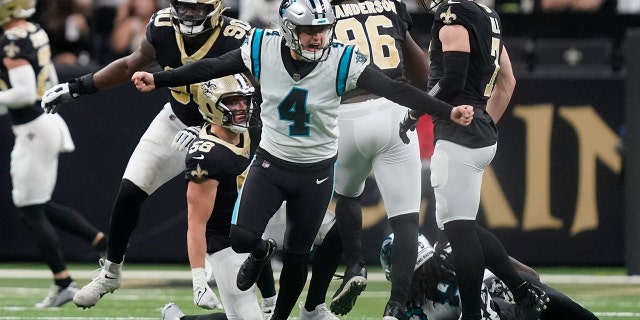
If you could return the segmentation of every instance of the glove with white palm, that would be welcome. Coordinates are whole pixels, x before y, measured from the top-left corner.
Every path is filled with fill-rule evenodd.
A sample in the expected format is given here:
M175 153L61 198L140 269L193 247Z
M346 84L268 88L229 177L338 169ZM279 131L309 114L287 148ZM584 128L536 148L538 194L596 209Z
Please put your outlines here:
M224 309L218 298L214 292L210 287L207 282L206 273L204 268L193 268L192 271L193 291L194 299L194 303L198 306L204 309L210 310L217 309Z
M97 92L98 90L93 80L93 74L87 74L87 75L74 79L66 83L59 84L46 91L43 96L41 102L41 106L46 113L57 113L58 109L65 103L70 101L84 94L89 94Z
M178 132L175 136L173 140L172 147L174 150L181 151L185 150L189 145L198 135L201 128L198 126L192 126L184 129Z

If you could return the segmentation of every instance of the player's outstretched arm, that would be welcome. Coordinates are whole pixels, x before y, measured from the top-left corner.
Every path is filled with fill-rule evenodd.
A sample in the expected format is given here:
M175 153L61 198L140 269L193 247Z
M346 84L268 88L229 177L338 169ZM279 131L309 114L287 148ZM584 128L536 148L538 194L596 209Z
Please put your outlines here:
M56 113L61 106L66 103L83 95L97 92L100 89L105 89L128 82L131 76L135 71L144 69L151 65L155 61L155 49L146 39L141 41L141 46L135 51L129 55L112 62L94 74L92 73L74 79L68 82L59 84L46 91L42 97L41 106L47 113Z
M473 107L466 105L454 107L444 102L433 97L421 90L409 84L391 79L383 73L375 68L369 65L362 72L357 81L357 86L370 92L386 98L394 102L412 109L430 114L442 118L448 118L458 124L466 126L471 123L473 116Z

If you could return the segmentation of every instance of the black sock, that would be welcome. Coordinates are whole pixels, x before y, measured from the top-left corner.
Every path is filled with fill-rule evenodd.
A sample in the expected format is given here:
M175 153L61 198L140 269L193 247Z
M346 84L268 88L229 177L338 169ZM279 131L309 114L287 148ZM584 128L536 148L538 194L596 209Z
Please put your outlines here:
M527 287L523 286L524 282L513 265L507 253L499 239L488 230L477 225L476 226L476 233L481 245L487 269L488 269L506 284L514 296L515 300L519 301L527 295Z
M54 279L55 284L63 289L68 287L71 283L73 281L71 277L66 277L68 278L60 279Z
M306 300L305 301L305 309L312 311L320 304L324 303L327 291L332 278L336 271L340 261L342 253L342 245L339 233L335 224L329 231L325 237L321 245L314 250L312 265L312 275Z
M115 201L111 218L108 242L107 257L109 261L116 263L122 263L130 238L131 234L138 224L140 214L141 206L148 196L144 191L130 181L125 179L121 183L119 191Z
M275 282L273 274L273 270L271 264L272 263L267 263L262 270L256 282L256 284L260 292L263 299L272 297L276 295Z
M400 252L403 254L394 255L391 262L392 268L391 276L392 282L390 300L398 302L404 306L406 305L411 284L411 279L416 262L418 241L418 213L405 214L393 217L388 219L394 234L393 248L394 252Z
M297 254L290 252L285 249L283 252L283 267L280 278L280 288L276 305L275 311L272 317L273 320L282 320L287 319L295 306L298 298L303 289L306 282L308 271L308 265L309 253L301 254Z
M481 319L481 288L485 264L481 245L476 234L476 221L472 220L456 220L445 223L445 232L450 242L453 254L462 310L462 319Z
M353 265L363 260L361 237L362 230L362 212L360 200L360 197L347 197L340 195L336 195L336 209L335 207L336 222L342 242L345 259L347 266Z
M58 273L66 269L66 264L61 250L57 233L50 221L47 218L45 214L45 205L43 204L20 207L19 209L23 218L35 239L37 247L44 258L52 273Z
M94 239L99 230L94 226L83 216L73 209L50 201L46 203L45 210L46 215L53 225L63 230L79 237L91 243Z

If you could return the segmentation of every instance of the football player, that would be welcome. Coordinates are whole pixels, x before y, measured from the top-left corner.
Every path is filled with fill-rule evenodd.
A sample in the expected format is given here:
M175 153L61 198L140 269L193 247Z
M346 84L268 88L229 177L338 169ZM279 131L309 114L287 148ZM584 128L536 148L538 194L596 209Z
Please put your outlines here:
M433 116L435 148L431 161L431 182L435 192L437 224L447 236L455 256L456 273L462 308L461 320L481 320L480 289L485 267L498 276L509 288L515 297L522 319L538 320L547 298L543 290L523 279L513 267L500 240L488 230L478 225L476 221L484 169L490 164L496 152L498 135L496 125L509 104L515 85L515 80L508 54L502 43L502 32L500 18L494 10L470 0L449 1L444 2L434 1L430 5L437 5L432 30L429 55L431 60L428 87L432 96L452 104L468 104L474 106L474 121L468 127L454 126L449 120L438 115ZM401 133L414 126L419 115L411 110L401 125ZM462 191L469 191L468 196L460 197Z
M236 205L230 233L232 247L237 253L250 252L237 275L237 285L242 290L250 289L276 248L273 241L260 239L268 222L286 199L287 226L284 242L280 288L273 319L287 319L307 279L307 265L311 246L318 231L333 193L334 167L338 150L337 140L339 133L337 118L341 95L346 91L359 87L409 107L447 117L454 123L467 126L472 120L472 108L468 106L452 107L407 84L390 79L376 68L368 65L367 59L356 46L343 44L332 39L335 16L328 0L283 0L280 7L280 30L254 29L242 47L216 58L203 59L176 69L157 73L137 72L131 78L139 91L148 92L158 87L183 85L225 75L250 71L260 82L263 101L261 107L262 134L260 143Z
M12 184L12 198L24 221L31 230L38 248L53 274L54 282L45 298L41 301L35 304L35 308L58 307L71 300L79 288L70 276L60 246L55 227L80 237L91 243L100 251L106 250L106 236L75 210L53 202L51 198L57 180L58 160L60 153L73 151L75 147L66 123L59 115L45 115L38 105L44 91L50 88L58 82L56 71L52 63L48 34L39 25L25 20L35 14L35 0L6 0L0 2L0 26L4 30L0 37L0 56L2 60L0 67L0 106L7 110L12 122L12 128L15 138L10 165Z
M247 131L255 108L252 97L254 90L248 78L242 75L231 75L222 78L210 80L202 83L198 92L199 110L207 121L196 138L190 145L187 152L185 177L188 182L187 191L188 217L187 246L193 281L194 301L197 305L213 310L218 302L208 284L205 269L205 257L211 265L226 315L231 318L253 319L262 320L262 313L254 290L240 291L235 284L235 276L243 261L247 258L247 254L237 254L231 249L229 237L233 208L246 174L249 163L250 139Z
M247 258L247 254L237 254L230 248L229 235L233 207L247 172L250 141L246 130L256 121L249 121L258 113L252 98L254 90L247 78L240 74L203 82L198 93L198 105L207 123L192 139L191 133L193 126L179 132L174 141L180 141L174 148L183 149L187 146L186 167L188 210L188 249L193 281L195 303L208 309L214 309L212 291L207 283L208 277L205 267L205 259L211 265L227 318L257 319L261 314L256 302L255 290L240 291L235 284L235 277L242 262ZM324 304L327 288L335 269L328 269L323 265L337 266L341 249L337 239L337 230L332 229L336 216L328 210L313 246L317 247L323 244L323 248L315 250L317 259L313 263L314 276L306 300L315 306L309 311L301 311L300 318L305 319L318 314L326 314L325 318L334 319ZM270 220L263 235L263 239L272 239L282 248L286 229L286 213L283 205ZM175 313L180 308L167 305L163 310L163 318L173 318L169 314ZM262 271L261 277L273 276L271 269ZM272 314L264 314L265 318Z
M73 99L127 82L135 71L143 70L156 62L163 69L171 69L207 57L215 57L240 46L244 40L250 26L244 22L221 15L225 9L222 0L171 0L170 7L160 10L153 15L147 26L146 39L142 40L139 48L129 55L113 62L93 74L88 74L48 90L43 98L42 107L49 113L54 113L65 103ZM177 132L187 127L202 125L202 117L195 102L195 96L199 90L197 84L170 87L170 99L148 127L130 158L124 173L118 194L114 202L110 225L107 259L101 262L101 273L75 295L74 302L80 307L93 307L102 296L119 288L122 280L121 271L125 253L130 237L138 222L142 203L158 188L184 170L184 153L173 149L171 140Z
M435 243L435 249L423 235L418 235L418 255L412 275L411 296L407 305L408 317L413 319L446 320L455 320L459 319L461 312L459 289L456 279L456 270L452 251L449 243ZM513 258L509 257L510 262L522 277L542 288L549 296L548 308L542 310L542 319L551 320L577 319L586 320L598 320L595 315L564 294L540 282L539 276L535 270ZM521 319L518 309L515 304L513 295L505 284L488 270L485 269L480 291L482 319L491 320L517 320ZM392 277L392 267L390 263L392 259L394 250L394 234L390 234L383 242L380 253L380 261L388 280Z
M418 219L421 199L421 168L420 151L415 132L409 132L412 141L405 145L397 133L400 129L398 124L406 113L408 108L359 88L343 93L339 112L338 123L340 131L336 185L336 210L337 224L344 242L346 267L343 281L333 297L330 307L335 314L345 315L351 310L357 297L366 288L366 269L363 257L361 239L362 213L360 198L365 186L365 181L373 169L385 206L390 226L397 236L395 249L404 253L393 260L394 272L390 297L383 314L390 317L404 313L403 308L407 301L412 269L415 260L416 244L413 236L419 229ZM357 44L369 61L390 78L400 81L406 81L405 74L412 84L422 89L426 88L428 71L427 58L422 49L418 46L409 33L413 23L404 3L400 1L382 1L377 4L371 1L333 0L337 20L335 30L335 37L345 44ZM352 10L354 5L368 10Z

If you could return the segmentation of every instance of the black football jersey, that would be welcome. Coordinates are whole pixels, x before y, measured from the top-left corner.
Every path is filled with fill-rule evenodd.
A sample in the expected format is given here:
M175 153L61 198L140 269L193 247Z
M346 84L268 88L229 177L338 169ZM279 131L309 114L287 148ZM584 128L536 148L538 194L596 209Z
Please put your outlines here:
M384 73L392 79L404 81L405 77L403 70L403 46L407 31L411 28L413 23L404 3L399 0L389 0L385 1L367 1L356 3L339 4L333 7L336 17L335 36L340 42L358 45L361 52L367 56L371 63L375 65ZM356 89L343 93L342 100L367 93L364 89Z
M433 88L443 75L443 56L442 45L438 36L442 27L449 25L460 25L466 28L469 33L470 48L469 65L465 86L454 98L447 102L453 105L467 104L476 107L475 111L474 120L470 126L466 127L459 126L448 119L439 119L434 116L434 135L436 140L441 138L473 148L485 147L494 144L497 140L497 131L490 117L486 112L486 103L491 95L499 69L499 61L502 50L502 39L500 18L495 11L485 6L469 0L448 0L437 7L431 32L432 38L429 52L431 60L428 89Z
M13 124L22 124L32 120L44 112L40 107L40 99L46 90L57 84L57 75L51 73L56 73L51 61L51 53L48 34L37 24L29 22L25 25L5 30L0 39L0 45L2 49L0 53L0 61L5 58L16 59L24 59L28 61L32 67L36 76L36 80L38 101L32 105L21 108L10 108L9 112L12 118ZM0 63L0 90L6 90L12 87L9 78L8 71L4 63Z
M156 51L156 59L162 70L170 70L203 58L216 57L240 47L251 27L246 22L221 15L217 26L202 47L190 56L185 49L184 37L174 30L172 23L172 15L168 7L155 13L147 26L146 37ZM174 87L170 88L172 109L178 118L188 126L200 125L204 122L194 98L197 96L198 84L193 84L188 86Z
M218 181L218 186L212 215L208 221L206 234L207 240L207 253L213 253L230 246L229 235L233 210L240 189L245 179L249 164L250 144L250 139L247 133L242 134L242 142L240 146L236 146L225 141L210 133L210 124L206 124L201 130L198 137L192 142L187 153L185 177L187 181L201 181L209 179L214 179Z

